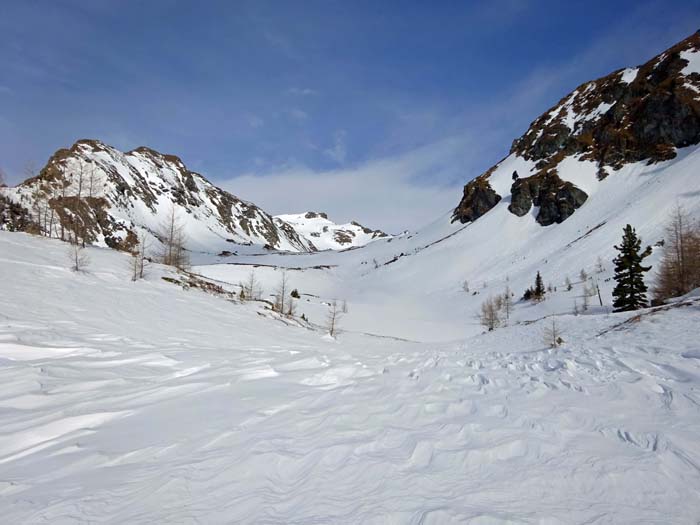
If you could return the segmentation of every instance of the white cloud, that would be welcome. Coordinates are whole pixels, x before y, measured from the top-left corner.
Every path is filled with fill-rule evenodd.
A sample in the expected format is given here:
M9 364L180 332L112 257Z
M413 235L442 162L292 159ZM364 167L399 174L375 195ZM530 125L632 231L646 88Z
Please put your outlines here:
M346 130L339 130L334 133L334 142L331 148L324 150L324 154L338 164L344 164L347 153L347 149L345 141L346 134Z
M293 108L286 110L287 115L296 120L305 120L309 117L308 113L298 108Z
M270 213L276 214L309 211L325 211L336 221L356 220L371 227L378 227L390 232L399 232L405 229L416 229L451 211L459 202L463 183L479 173L473 172L475 162L480 152L468 137L460 136L443 140L400 155L370 161L353 167L318 172L301 165L288 165L267 173L252 173L230 179L220 185L242 198L254 202Z
M286 93L291 95L304 96L309 96L319 94L316 90L309 88L302 88L292 87L287 90Z

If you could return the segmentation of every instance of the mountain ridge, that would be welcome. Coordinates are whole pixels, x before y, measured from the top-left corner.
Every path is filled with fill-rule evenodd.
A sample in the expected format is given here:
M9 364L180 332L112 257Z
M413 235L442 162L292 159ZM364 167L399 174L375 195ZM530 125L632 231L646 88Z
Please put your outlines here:
M651 163L674 159L677 149L700 143L700 32L696 32L638 67L619 69L601 78L583 83L532 122L526 132L514 141L507 157L465 185L462 198L453 213L453 221L468 222L478 219L510 194L509 212L522 217L533 207L540 207L535 219L543 226L563 222L587 201L588 195L574 184L560 178L560 166L565 159L574 158L596 162L598 180L602 181L626 165L640 161ZM495 174L506 165L515 167L511 176L512 186L496 192L491 183Z
M74 230L77 223L87 243L102 244L119 250L130 250L141 232L157 238L159 227L170 207L175 210L195 250L221 250L227 243L264 246L271 249L305 252L315 249L309 242L299 236L290 225L274 218L259 207L215 186L199 173L189 170L178 156L159 152L144 145L124 153L95 139L81 139L68 148L61 148L53 154L39 174L26 180L14 187L0 189L7 210L10 204L24 207L23 225L15 228L6 215L5 220L12 229L30 229L66 239L66 230Z
M378 229L373 230L364 226L357 221L353 221L343 224L336 223L329 219L327 213L308 211L300 214L282 214L274 217L293 226L298 233L320 250L330 249L339 250L361 247L377 239L391 237L384 232Z

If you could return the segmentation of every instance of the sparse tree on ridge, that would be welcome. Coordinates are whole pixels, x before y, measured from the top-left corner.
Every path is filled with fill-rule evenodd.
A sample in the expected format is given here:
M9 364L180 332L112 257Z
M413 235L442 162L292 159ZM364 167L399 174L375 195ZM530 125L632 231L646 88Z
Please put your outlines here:
M617 283L613 291L613 306L616 312L631 311L648 306L646 294L647 287L644 281L644 273L650 270L651 266L642 266L642 260L651 254L651 247L647 246L645 250L641 252L641 240L632 226L628 224L623 230L623 237L620 245L614 247L620 254L612 261L615 265L615 273L614 278Z
M655 301L661 301L686 294L693 289L700 286L700 223L694 221L688 212L678 205L673 211L666 227L663 250L663 256L656 275L656 281L653 291Z
M86 269L90 261L84 247L79 242L74 242L69 245L67 255L71 264L70 269L76 272L81 272Z
M479 318L480 323L490 331L492 331L500 325L500 317L499 310L493 297L489 297L482 303Z
M287 312L288 303L292 301L287 299L288 282L287 273L286 269L283 269L281 273L280 280L276 291L274 297L273 309L279 313L284 314Z
M513 308L512 293L508 284L506 286L505 290L502 296L502 309L505 315L505 322L509 321L511 312Z
M160 261L164 264L175 267L179 269L185 269L189 264L189 257L187 253L185 245L187 241L184 231L184 226L178 218L175 207L172 206L166 220L162 225L158 236L163 244L159 257Z
M536 301L540 301L544 298L545 290L542 278L540 273L538 270L535 281L535 285L533 289L533 297Z
M242 301L246 300L250 301L259 299L262 293L261 287L256 277L254 268L253 270L252 268L245 282L240 284L241 288L240 298Z
M554 319L552 319L551 324L546 324L543 333L543 341L548 347L553 348L557 348L564 342L561 336L562 333Z
M499 312L503 307L503 296L500 294L493 298L493 301L496 308Z
M326 326L328 333L331 337L335 337L338 332L338 327L341 316L342 318L342 313L341 308L336 299L333 299L330 304L328 313L326 321Z
M145 274L145 269L147 245L147 240L146 235L142 233L140 236L138 241L132 252L132 281L136 281L143 278Z

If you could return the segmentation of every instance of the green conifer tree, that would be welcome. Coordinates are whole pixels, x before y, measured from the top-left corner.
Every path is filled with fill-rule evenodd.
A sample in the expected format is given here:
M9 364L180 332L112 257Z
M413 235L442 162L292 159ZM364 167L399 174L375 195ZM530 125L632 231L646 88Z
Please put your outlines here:
M545 289L542 278L538 270L536 277L535 284L533 291L533 296L535 300L539 301L543 299L545 294Z
M646 294L647 287L644 281L644 273L649 271L651 267L642 266L642 260L651 254L651 247L647 247L641 254L641 240L629 223L623 230L623 236L621 244L615 247L620 253L613 261L615 268L614 278L617 283L613 291L613 305L616 312L636 310L648 306Z

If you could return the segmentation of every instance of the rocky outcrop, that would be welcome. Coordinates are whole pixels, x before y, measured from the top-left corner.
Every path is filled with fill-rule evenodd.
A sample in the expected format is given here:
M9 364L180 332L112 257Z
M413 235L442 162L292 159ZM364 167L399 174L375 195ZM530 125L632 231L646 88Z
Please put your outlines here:
M639 67L617 71L600 79L584 83L532 123L527 133L514 142L510 152L529 160L536 160L541 168L558 157L580 154L599 163L601 169L607 166L616 169L626 163L647 160L652 163L675 157L675 149L700 143L700 74L693 72L683 73L689 63L688 57L700 51L700 34L696 33Z
M303 216L307 219L311 219L318 218L328 219L328 217L326 213L322 212L315 212L309 211Z
M38 224L33 219L30 210L21 205L10 200L0 192L0 230L15 231L23 231L31 233L39 233L40 229Z
M508 210L519 216L526 214L533 205L540 206L537 221L543 225L562 222L586 201L587 195L573 184L561 180L557 174L558 165L565 159L573 157L596 162L598 178L602 180L626 164L641 161L652 163L675 158L676 149L700 143L700 32L697 32L639 67L619 70L599 79L584 83L532 123L526 133L513 142L509 155L535 164L530 176L514 183L511 192L512 198ZM499 167L500 163L466 185L463 196L453 215L453 220L464 222L476 220L499 202L501 198L490 186L489 180Z
M511 202L508 209L517 216L523 216L529 212L533 205L539 207L536 219L539 224L546 226L556 223L561 223L574 213L574 211L584 204L588 197L586 193L571 183L563 181L554 172L547 172L536 176L516 180L511 187Z
M0 188L2 198L18 207L32 210L38 230L47 235L67 239L78 237L88 242L130 251L141 233L152 236L152 242L157 242L158 233L170 209L174 211L194 249L219 252L226 242L250 245L266 245L276 250L311 251L314 247L289 225L275 219L257 206L213 185L201 175L188 169L180 158L143 147L125 153L95 140L80 140L69 149L58 149L38 175L13 188Z
M468 183L464 188L464 193L461 201L453 214L453 222L457 220L463 223L474 221L489 211L501 200L501 196L495 192L488 181L487 176L481 176Z

